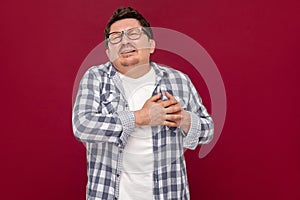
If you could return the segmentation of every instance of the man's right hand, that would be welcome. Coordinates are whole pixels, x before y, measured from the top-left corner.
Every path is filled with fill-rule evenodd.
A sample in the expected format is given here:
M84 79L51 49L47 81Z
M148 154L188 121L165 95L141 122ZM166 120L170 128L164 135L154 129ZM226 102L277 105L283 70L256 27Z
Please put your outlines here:
M161 97L161 93L158 93L147 100L141 109L134 112L135 116L135 123L136 127L143 126L147 125L154 126L160 125L164 123L166 116L164 108L156 102L159 101Z
M170 126L177 127L181 125L181 121L184 113L181 111L183 111L179 103L171 94L167 93L166 92L168 99L166 100L161 100L161 93L158 94L153 96L149 99L148 99L140 110L136 111L135 112L135 123L136 127L148 125L151 126L165 125Z

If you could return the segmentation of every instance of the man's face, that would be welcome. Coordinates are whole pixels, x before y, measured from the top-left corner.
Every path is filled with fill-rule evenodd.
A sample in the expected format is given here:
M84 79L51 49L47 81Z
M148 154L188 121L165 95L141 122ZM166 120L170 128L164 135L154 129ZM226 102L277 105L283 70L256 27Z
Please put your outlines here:
M131 70L135 67L146 65L149 65L150 58L150 54L154 52L155 44L154 40L149 39L147 35L142 31L140 38L136 39L129 39L126 34L123 34L121 42L114 44L108 43L108 48L106 51L107 55L116 68L122 73L125 73ZM142 27L138 20L129 18L130 19L124 19L117 21L111 25L110 29L110 33L119 32L138 27Z

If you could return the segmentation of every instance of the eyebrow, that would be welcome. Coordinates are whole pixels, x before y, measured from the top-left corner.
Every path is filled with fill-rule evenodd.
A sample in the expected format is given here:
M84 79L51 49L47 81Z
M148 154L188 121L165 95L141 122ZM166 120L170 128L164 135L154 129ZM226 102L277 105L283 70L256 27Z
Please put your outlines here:
M128 28L121 31L114 31L107 34L109 35L113 33L121 33L121 32L135 28L145 28L142 26L138 26L136 27Z

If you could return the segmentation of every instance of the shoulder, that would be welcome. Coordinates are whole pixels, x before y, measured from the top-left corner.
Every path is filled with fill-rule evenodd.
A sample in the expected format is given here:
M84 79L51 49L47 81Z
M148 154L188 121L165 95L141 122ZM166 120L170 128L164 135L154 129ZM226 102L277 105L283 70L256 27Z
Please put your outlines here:
M92 74L97 77L100 76L104 76L105 74L109 74L111 70L112 66L111 62L108 62L103 64L97 65L95 65L86 70L85 74Z
M151 62L151 64L154 68L156 72L163 75L164 77L168 77L170 79L179 79L183 81L189 81L189 79L187 75L180 71L173 68L164 66L160 64L154 63L156 62Z
M114 75L116 71L111 63L112 62L108 62L103 64L97 65L95 65L87 69L84 73L82 77L82 79L95 80L104 81L102 80L108 79L113 73Z

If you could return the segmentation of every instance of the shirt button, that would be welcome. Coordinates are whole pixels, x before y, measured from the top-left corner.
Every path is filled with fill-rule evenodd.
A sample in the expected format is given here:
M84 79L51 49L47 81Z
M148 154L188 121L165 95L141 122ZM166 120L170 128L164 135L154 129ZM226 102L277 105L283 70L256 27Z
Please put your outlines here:
M117 177L121 176L119 175L121 174L117 174Z
M119 153L122 153L124 151L120 150L119 149Z
M117 200L117 197L115 197L114 200Z

